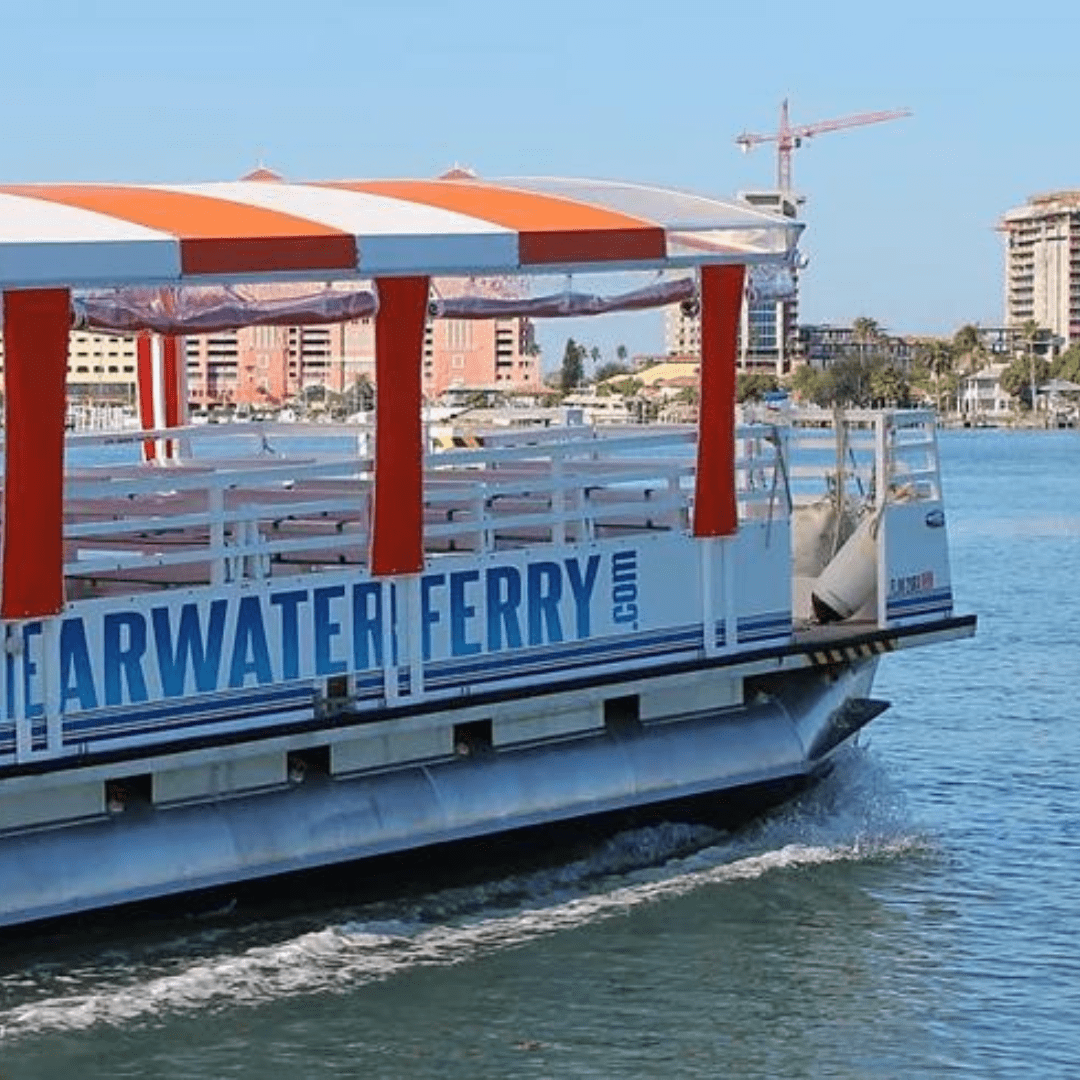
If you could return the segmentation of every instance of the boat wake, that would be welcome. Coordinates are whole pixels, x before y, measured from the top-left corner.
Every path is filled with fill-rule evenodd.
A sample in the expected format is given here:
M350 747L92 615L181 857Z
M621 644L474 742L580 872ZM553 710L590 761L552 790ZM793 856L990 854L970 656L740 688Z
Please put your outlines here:
M65 955L0 975L0 1044L51 1031L80 1031L97 1025L128 1026L160 1020L164 1015L223 1007L254 1006L299 995L345 992L422 966L450 966L594 923L708 888L739 888L741 883L836 863L897 859L927 848L927 840L910 834L899 795L872 755L857 747L842 758L833 774L800 799L737 833L723 833L704 825L664 824L620 833L574 860L480 884L442 890L405 901L382 901L297 919L216 925L153 941L115 941L92 957Z

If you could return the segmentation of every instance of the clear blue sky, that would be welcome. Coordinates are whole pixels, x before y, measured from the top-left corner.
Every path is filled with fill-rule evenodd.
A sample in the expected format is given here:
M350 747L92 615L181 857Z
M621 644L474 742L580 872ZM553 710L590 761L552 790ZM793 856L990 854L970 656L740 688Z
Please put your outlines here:
M458 161L490 176L537 173L602 176L670 185L718 195L773 184L775 153L769 144L744 157L732 141L741 130L773 131L781 98L788 96L796 124L868 110L910 107L913 118L818 136L795 153L795 183L807 195L803 321L844 322L866 314L897 333L951 332L966 321L996 324L1002 319L1002 248L993 226L1003 212L1036 192L1080 185L1080 145L1074 120L1080 93L1074 43L1080 38L1080 9L1066 0L1028 3L909 0L902 4L703 0L322 0L316 3L234 0L149 3L144 0L39 0L0 6L2 115L0 181L73 180L180 181L237 177L261 159L291 178L435 174ZM622 339L634 351L659 348L663 337L657 315L622 322L594 336L606 350ZM566 333L547 324L545 343Z

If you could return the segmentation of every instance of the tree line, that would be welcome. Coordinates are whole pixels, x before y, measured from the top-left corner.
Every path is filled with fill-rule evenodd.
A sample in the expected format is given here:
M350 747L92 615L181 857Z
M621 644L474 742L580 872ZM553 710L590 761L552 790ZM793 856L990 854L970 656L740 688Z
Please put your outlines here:
M895 347L875 319L860 316L852 325L852 352L822 369L803 363L782 380L772 373L739 372L737 384L738 401L759 400L772 390L789 389L802 401L827 407L837 404L850 407L904 407L929 400L943 413L955 405L962 380L1004 356L987 348L978 325L965 324L950 338L916 340L905 362L895 356ZM1080 383L1080 345L1073 345L1051 359L1048 355L1053 338L1049 331L1029 321L1017 333L1020 351L1012 354L1000 380L1003 389L1030 408L1031 391L1054 377ZM618 360L600 363L600 349L568 339L556 385L566 394L588 382L607 383L613 392L633 397L643 386L627 363L625 346L618 347ZM686 389L678 397L695 402L696 390ZM591 358L594 377L586 381L585 364Z
M1007 355L1009 362L999 378L1003 389L1031 408L1031 391L1053 377L1080 382L1080 347L1074 345L1051 359L1050 355L1053 338L1051 332L1030 321L1020 328L1010 354L992 352L986 345L977 324L965 324L949 339L930 339L914 343L909 363L900 363L892 356L878 324L873 319L859 318L853 323L853 336L858 348L856 355L837 361L821 372L807 366L798 369L791 378L791 387L803 398L822 405L839 404L859 406L904 406L928 399L942 413L956 402L962 380Z

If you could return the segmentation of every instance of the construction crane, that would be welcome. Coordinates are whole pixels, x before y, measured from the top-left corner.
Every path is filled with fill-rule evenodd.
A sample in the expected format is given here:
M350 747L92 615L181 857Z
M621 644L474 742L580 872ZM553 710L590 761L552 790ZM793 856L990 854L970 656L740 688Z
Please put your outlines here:
M761 143L776 141L777 145L777 188L784 193L792 193L792 152L802 145L802 141L816 134L907 117L911 115L910 109L903 109L855 114L809 124L792 126L789 121L788 102L785 98L781 104L779 129L772 133L764 134L744 132L735 138L735 142L746 152Z

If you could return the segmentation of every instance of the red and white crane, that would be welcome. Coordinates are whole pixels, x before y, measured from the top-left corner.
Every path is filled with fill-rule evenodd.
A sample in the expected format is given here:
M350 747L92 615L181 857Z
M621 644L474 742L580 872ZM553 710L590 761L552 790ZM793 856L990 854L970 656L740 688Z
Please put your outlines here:
M790 193L792 189L792 155L794 150L801 146L803 140L816 134L907 117L911 115L911 110L904 109L859 113L803 125L791 125L789 120L788 101L784 99L780 108L780 121L778 130L771 133L756 133L744 132L735 138L735 142L746 152L761 143L776 141L777 145L777 187L781 192Z

